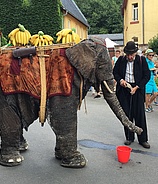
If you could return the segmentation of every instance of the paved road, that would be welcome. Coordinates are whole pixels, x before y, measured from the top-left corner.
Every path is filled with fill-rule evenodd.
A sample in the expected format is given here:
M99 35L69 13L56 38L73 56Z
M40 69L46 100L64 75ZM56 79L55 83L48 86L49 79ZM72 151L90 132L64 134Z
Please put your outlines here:
M109 184L132 184L136 183L151 184L157 184L158 182L157 172L158 164L158 122L158 107L155 106L155 111L147 115L147 118L149 130L149 141L151 145L151 149L148 150L142 147L137 143L137 139L131 146L133 150L131 153L130 161L126 164L122 164L117 161L116 150L116 146L123 144L124 140L123 127L109 108L103 98L95 99L94 98L89 91L86 100L86 107L83 102L81 110L78 113L78 146L80 151L85 155L88 160L88 163L86 167L82 169L72 169L64 168L59 165L59 161L54 158L54 154L55 138L54 134L47 123L42 128L37 120L31 125L28 132L25 132L25 136L29 143L29 150L21 154L26 158L21 165L13 168L0 166L0 184ZM87 115L85 112L87 109Z

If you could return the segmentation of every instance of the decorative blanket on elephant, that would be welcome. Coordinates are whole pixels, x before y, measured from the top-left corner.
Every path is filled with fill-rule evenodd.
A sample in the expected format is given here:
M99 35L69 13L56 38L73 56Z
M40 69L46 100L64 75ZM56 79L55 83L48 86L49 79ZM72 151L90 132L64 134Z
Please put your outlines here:
M12 56L12 52L8 53L4 53L0 55L0 84L4 94L22 93L26 93L31 95L35 97L36 98L40 98L41 92L41 81L40 74L39 57L40 56L36 55L32 57L32 63L30 59L30 58L27 57L22 59L21 64L19 64L19 61ZM67 58L65 54L65 49L52 49L54 50L49 50L44 52L44 54L48 57L45 57L46 75L46 82L47 98L52 97L50 96L60 95L69 96L71 93L72 89L72 85L74 70Z

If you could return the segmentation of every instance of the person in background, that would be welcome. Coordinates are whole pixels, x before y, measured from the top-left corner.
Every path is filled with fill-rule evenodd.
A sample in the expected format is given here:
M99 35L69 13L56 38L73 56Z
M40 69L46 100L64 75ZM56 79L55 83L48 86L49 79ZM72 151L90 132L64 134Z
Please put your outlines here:
M120 50L116 50L115 52L115 56L112 57L112 66L114 67L115 64L117 60L120 56L121 55L121 51Z
M154 55L154 51L151 49L147 49L145 53L146 55L146 60L151 74L150 79L146 85L145 88L146 97L145 106L146 106L145 111L148 112L152 112L153 110L152 103L156 98L158 94L157 86L155 80L156 72L155 74L156 70L155 65L152 59L153 59Z
M94 98L101 98L101 85L97 85L99 86L95 86L94 88L97 94Z
M142 52L142 56L145 56L146 49L145 48Z
M124 48L124 50L125 56L120 56L115 64L113 71L114 77L117 83L116 88L116 94L121 106L126 114L130 120L130 121L135 122L135 125L143 129L143 130L142 134L137 136L139 144L143 146L145 148L150 148L150 144L148 142L147 126L146 121L145 109L144 105L145 99L145 86L148 81L149 81L150 77L150 71L147 64L145 57L141 56L141 57L137 54L138 48L134 42L133 41L129 41ZM124 143L125 145L129 145L133 142L135 138L135 134L127 129L128 128L124 127L125 136L126 140Z
M121 51L120 50L116 50L115 52L115 56L112 57L112 64L113 68L116 62L120 56L121 55ZM114 79L114 91L116 91L116 81Z
M90 90L92 92L92 95L95 95L94 98L101 98L101 87L99 87L99 89L96 89L95 87L92 86L90 87ZM95 95L96 94L96 95Z

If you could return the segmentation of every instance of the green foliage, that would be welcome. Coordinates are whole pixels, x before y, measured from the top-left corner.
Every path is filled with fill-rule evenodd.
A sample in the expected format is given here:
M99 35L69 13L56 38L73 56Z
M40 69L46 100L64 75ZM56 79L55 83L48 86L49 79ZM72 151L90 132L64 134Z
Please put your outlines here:
M155 51L158 55L158 33L157 35L150 39L148 43L148 47L154 50L154 53Z
M57 32L62 29L62 21L61 4L60 0L52 0L54 1L46 0L13 0L6 4L6 0L0 0L0 5L1 9L0 14L0 26L2 29L3 34L7 39L7 35L20 24L24 25L25 28L30 31L31 35L36 34L40 31L42 31L46 34L50 34L53 38ZM103 34L118 33L123 32L123 20L121 16L120 7L122 0L74 0L88 21L89 25L90 25L89 34Z
M50 34L53 38L57 32L62 29L62 19L61 8L61 4L60 0L52 0L54 1L46 0L16 0L9 1L9 3L6 3L6 0L0 0L0 5L1 9L0 14L1 19L0 20L0 27L2 28L3 34L4 34L6 38L7 36L11 31L17 27L19 23L23 25L26 29L30 31L31 35L39 33L38 32L38 31L42 31L46 34Z
M75 0L76 3L86 18L90 26L89 33L90 34L105 34L118 33L123 32L123 19L121 15L121 6L122 0L79 0Z
M22 5L22 7L27 7L31 6L31 1L29 0L23 0Z
M1 37L0 38L0 47L5 46L3 45L7 45L7 41L8 42L6 38L3 36Z

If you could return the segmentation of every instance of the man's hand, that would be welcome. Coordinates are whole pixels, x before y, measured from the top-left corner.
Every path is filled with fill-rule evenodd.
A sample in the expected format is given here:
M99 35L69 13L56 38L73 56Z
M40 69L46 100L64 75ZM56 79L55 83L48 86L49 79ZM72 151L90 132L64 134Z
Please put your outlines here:
M127 87L127 82L125 80L121 79L120 81L120 85L123 87Z
M131 88L131 93L130 91L131 95L135 94L135 93L139 87L138 86L134 86L136 87Z

